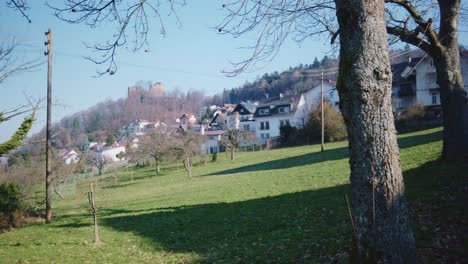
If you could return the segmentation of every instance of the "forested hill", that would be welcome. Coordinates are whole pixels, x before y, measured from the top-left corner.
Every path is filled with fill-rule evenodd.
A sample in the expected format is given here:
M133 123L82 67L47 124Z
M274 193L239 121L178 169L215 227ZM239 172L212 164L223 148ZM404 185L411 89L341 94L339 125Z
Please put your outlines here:
M230 103L234 104L243 101L256 101L265 98L267 94L271 97L277 96L281 93L285 95L305 91L319 84L321 69L325 71L324 79L335 79L337 72L337 59L325 56L320 60L316 57L313 63L291 67L286 71L280 72L266 73L252 82L248 82L240 87L226 89L222 92L213 96L205 97L201 91L192 90L186 93L176 90L169 92L163 92L159 95L152 95L150 91L153 84L140 81L130 87L128 97L116 100L109 100L101 102L90 108L68 116L53 125L53 132L56 136L53 141L54 147L60 148L79 147L89 141L96 141L103 142L109 134L117 134L118 129L140 118L151 121L160 120L170 125L179 116L184 113L195 113L200 107L208 105ZM44 130L32 137L41 138L45 134Z
M224 89L222 93L214 95L207 100L207 104L221 105L224 103L238 103L242 101L255 101L260 100L268 95L270 97L278 96L281 93L285 95L305 91L319 84L321 77L321 70L325 71L324 78L335 80L337 75L338 67L338 59L327 56L325 56L320 60L316 57L312 64L301 64L295 67L291 67L287 70L280 73L276 72L270 73L266 73L252 82L246 82L244 85L230 89Z

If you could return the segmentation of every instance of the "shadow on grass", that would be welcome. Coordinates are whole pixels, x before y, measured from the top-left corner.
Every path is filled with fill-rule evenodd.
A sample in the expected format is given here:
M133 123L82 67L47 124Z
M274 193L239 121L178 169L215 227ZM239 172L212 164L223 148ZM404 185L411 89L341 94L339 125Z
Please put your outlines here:
M468 183L466 179L468 178L468 164L464 163L453 163L442 160L436 160L427 162L416 168L408 170L404 172L405 180L405 188L411 207L413 224L418 250L425 258L430 263L458 263L466 261L466 242L461 238L465 237L468 232L468 225L466 225L466 218L468 211L466 204L468 200Z
M311 191L307 191L232 203L218 203L188 206L161 208L150 213L138 211L116 210L115 215L124 213L128 215L103 218L101 223L119 231L130 232L150 241L147 245L150 250L162 250L182 253L193 252L205 257L199 263L246 263L271 261L277 263L306 262L319 261L321 256L335 253L347 245L351 228L347 220L345 194L349 188L346 184L340 186Z
M284 169L327 161L343 159L348 157L348 147L342 147L340 148L330 149L323 152L314 152L302 155L264 162L245 166L226 170L220 171L205 175L203 176L209 176L222 175L247 172L267 170ZM398 142L400 149L407 148L432 142L442 139L442 131L437 131L432 133L412 136L405 137L398 139Z

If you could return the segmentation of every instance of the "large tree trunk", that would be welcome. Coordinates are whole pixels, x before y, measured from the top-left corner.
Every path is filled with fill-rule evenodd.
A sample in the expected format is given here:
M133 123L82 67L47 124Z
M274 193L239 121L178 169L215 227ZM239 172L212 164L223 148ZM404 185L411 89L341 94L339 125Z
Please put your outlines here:
M414 237L411 229L409 213L404 195L404 184L399 159L399 151L396 138L391 103L391 70L388 51L384 11L384 1L364 0L335 0L340 31L340 59L338 85L341 111L345 120L349 137L352 223L354 227L354 256L357 262L370 261L374 263L378 261L394 263L414 263L416 254Z
M432 56L437 73L437 81L440 91L444 130L443 135L443 157L450 160L459 160L464 158L468 158L468 139L467 134L468 124L465 124L468 120L465 116L467 107L466 94L461 73L460 62L460 57L458 45L458 23L460 8L460 0L444 0L439 2L441 26L439 32L439 37L441 46L435 46L432 50L431 58Z

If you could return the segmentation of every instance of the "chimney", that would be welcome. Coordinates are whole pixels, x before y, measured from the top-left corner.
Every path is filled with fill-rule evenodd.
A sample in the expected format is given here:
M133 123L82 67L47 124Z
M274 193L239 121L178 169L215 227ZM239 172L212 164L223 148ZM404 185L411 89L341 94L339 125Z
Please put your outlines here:
M267 100L269 97L268 93L265 94Z
M203 135L205 134L205 127L202 123L201 128L200 132L202 136Z
M281 93L279 94L280 100L283 98L283 94Z
M412 59L410 55L408 58L408 63L411 63Z

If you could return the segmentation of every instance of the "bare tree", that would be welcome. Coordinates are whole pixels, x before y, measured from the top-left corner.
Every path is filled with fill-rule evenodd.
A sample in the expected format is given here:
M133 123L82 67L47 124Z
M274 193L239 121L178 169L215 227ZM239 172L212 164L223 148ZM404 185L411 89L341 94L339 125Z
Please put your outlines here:
M113 39L102 44L88 45L88 47L100 54L98 57L89 57L87 58L97 64L107 64L104 71L97 71L100 75L108 73L112 75L116 72L118 67L115 61L115 56L118 48L125 48L134 52L144 49L145 51L149 51L148 39L147 37L150 31L150 26L153 22L153 18L160 24L160 34L166 36L166 27L163 19L165 15L172 15L176 18L176 23L180 25L180 21L177 12L177 8L181 6L185 6L185 0L170 0L166 1L150 0L102 0L98 1L90 0L64 0L64 6L47 3L55 12L55 16L60 19L69 23L81 23L89 26L93 28L109 22L113 23L117 25L117 30L113 35Z
M149 157L154 159L156 164L156 175L159 175L160 171L160 166L161 162L171 154L170 150L171 146L171 141L169 140L169 136L165 133L163 129L158 129L151 132L147 135L143 137L136 151L137 156L145 157Z
M17 41L13 39L9 40L5 40L1 41L0 46L0 84L8 78L16 74L30 70L34 69L38 66L44 63L38 59L25 61L18 59L16 55L16 51L19 45Z
M102 174L106 166L110 163L110 159L103 155L99 153L95 153L94 155L90 155L88 162L89 165L97 168L98 170L99 175L103 175Z
M99 245L100 243L100 239L98 229L97 217L98 211L98 207L96 206L95 199L95 195L96 193L93 186L93 184L91 181L90 186L90 191L86 194L88 194L88 201L93 215L94 237L94 243L95 245Z
M443 137L443 157L453 161L468 158L468 120L466 116L468 112L467 97L464 87L460 64L460 54L458 44L458 23L461 11L461 0L428 0L424 1L412 0L385 0L387 7L387 31L402 41L420 48L432 57L437 74L437 81L440 91L444 130Z
M178 158L183 160L182 161L188 177L190 180L192 177L192 161L194 156L200 153L202 139L200 134L192 130L180 128L175 134L173 139L171 152Z
M229 129L222 135L222 139L221 142L226 148L230 150L230 159L233 160L235 159L235 152L236 148L239 148L242 144L247 143L254 140L255 137L252 132L244 131L242 131L238 129Z

